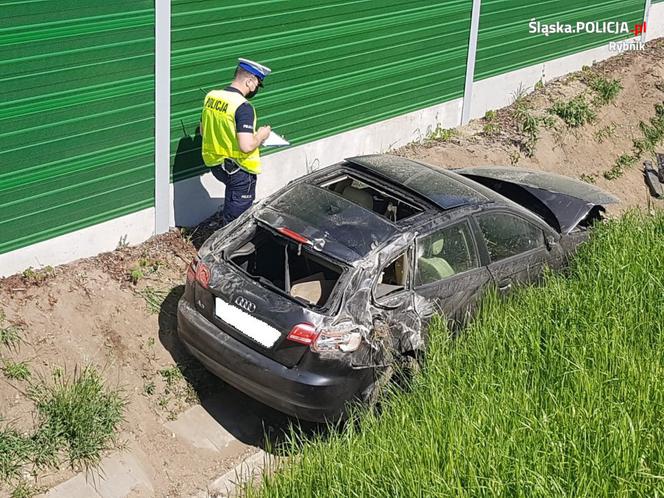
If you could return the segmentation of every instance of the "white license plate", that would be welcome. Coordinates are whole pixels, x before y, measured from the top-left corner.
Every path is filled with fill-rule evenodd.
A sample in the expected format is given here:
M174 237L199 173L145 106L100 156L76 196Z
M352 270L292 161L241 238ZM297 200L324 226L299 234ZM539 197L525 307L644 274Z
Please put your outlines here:
M216 297L215 300L215 315L220 319L232 326L246 336L265 347L271 348L280 337L281 333L276 329L243 310Z

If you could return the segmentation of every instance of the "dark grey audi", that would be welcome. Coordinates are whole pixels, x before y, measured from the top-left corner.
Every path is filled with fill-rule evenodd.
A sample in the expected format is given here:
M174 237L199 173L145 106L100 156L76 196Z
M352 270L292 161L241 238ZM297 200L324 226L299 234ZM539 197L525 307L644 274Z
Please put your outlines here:
M427 341L427 323L435 313L459 324L471 313L484 288L492 284L504 293L517 284L536 281L544 267L560 268L577 245L587 237L588 227L602 215L604 205L617 200L594 186L561 176L509 167L485 167L443 170L397 156L375 155L352 158L300 178L252 208L233 223L212 234L188 269L185 292L178 305L178 334L193 355L218 377L262 402L301 419L317 421L339 417L350 401L371 399L388 372L405 359L422 357Z

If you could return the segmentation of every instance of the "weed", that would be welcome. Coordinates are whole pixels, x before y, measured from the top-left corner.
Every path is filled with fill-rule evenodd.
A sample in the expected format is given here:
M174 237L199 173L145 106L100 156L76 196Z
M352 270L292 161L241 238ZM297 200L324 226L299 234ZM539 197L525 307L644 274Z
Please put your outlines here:
M617 128L616 123L612 123L608 125L597 130L593 135L596 142L600 143L600 144L607 140L615 135L615 132Z
M158 259L152 259L142 256L135 265L130 268L129 273L129 280L134 284L136 284L146 276L153 273L157 272L164 262Z
M179 229L179 233L181 240L188 244L192 243L192 238L196 230L194 227L194 229L187 227L180 227Z
M23 271L22 276L23 279L26 284L37 285L37 286L41 285L50 278L55 277L55 270L50 266L46 266L41 269L34 269L32 266Z
M642 121L638 124L644 138L640 139L634 139L633 142L632 154L627 153L623 154L617 159L612 168L604 173L605 178L610 179L614 179L619 177L624 173L624 169L632 166L646 154L654 154L656 149L664 140L664 102L655 105L655 115L647 123Z
M625 169L630 167L635 164L638 158L630 154L626 153L620 156L615 162L611 169L603 173L603 175L606 179L611 180L615 179L623 175Z
M184 379L182 372L178 366L173 366L171 367L165 368L159 371L160 374L168 386L171 387L175 385L179 381Z
M127 234L123 234L120 238L117 245L116 250L121 250L126 248L129 246Z
M510 164L513 166L519 165L518 164L521 158L521 153L517 150L513 150L509 155Z
M132 268L129 273L129 277L130 281L134 284L136 284L141 280L144 278L144 274L142 270L138 268Z
M159 290L149 286L144 289L138 292L145 301L149 312L153 314L160 313L161 307L169 292L164 290Z
M541 90L544 88L544 84L542 79L541 79L537 81L534 87L535 91Z
M594 174L588 174L582 173L579 178L583 181L587 183L594 184L596 183L597 176Z
M512 97L512 104L514 105L518 105L524 101L527 94L527 88L520 84L518 88L513 92Z
M517 130L525 136L521 143L522 148L526 156L531 157L534 155L536 144L539 139L541 118L534 115L529 103L522 99L515 104L512 114L516 124Z
M488 136L496 134L500 132L500 125L496 121L497 114L494 110L490 110L485 113L484 118L485 122L483 126L483 133Z
M144 394L148 396L152 396L155 393L156 389L156 385L154 381L150 380L151 381L145 381L144 384L143 388Z
M570 127L576 128L587 123L592 123L596 118L596 114L583 95L579 95L566 102L559 101L555 102L549 110L549 112L558 116Z
M107 390L99 373L93 367L75 371L72 377L60 375L52 382L44 382L31 386L28 394L35 404L39 415L40 425L33 439L39 444L39 455L35 456L37 461L47 461L55 459L60 448L66 449L69 464L73 467L82 466L86 469L99 463L101 453L115 444L118 426L123 420L125 401L117 390Z
M31 485L23 480L21 480L11 493L10 498L30 498L41 492L39 488Z
M15 380L26 380L30 377L31 373L27 363L25 362L16 362L8 360L4 362L2 369L4 374L8 379Z
M439 124L437 124L436 128L429 132L426 137L426 141L437 141L448 142L458 134L457 130L453 128L444 128Z
M21 478L23 468L30 463L33 450L33 446L30 438L9 427L0 430L0 481L9 482Z
M614 102L623 87L620 81L614 79L610 80L604 77L597 76L592 78L588 82L589 87L595 92L594 104L599 105L606 105Z
M0 345L4 346L8 348L14 348L21 340L21 334L22 330L18 327L13 325L6 326L2 326L2 321L0 321Z
M182 407L188 404L198 402L198 397L193 387L185 378L183 374L184 367L176 365L159 370L159 373L166 385L163 395L159 397L158 402L159 406L169 410L169 418L174 418ZM176 406L169 408L172 400Z

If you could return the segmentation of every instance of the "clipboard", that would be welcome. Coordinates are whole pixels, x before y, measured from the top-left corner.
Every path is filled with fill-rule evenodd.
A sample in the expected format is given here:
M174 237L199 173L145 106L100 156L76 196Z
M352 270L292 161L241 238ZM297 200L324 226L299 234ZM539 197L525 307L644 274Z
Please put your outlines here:
M271 147L276 147L287 146L291 144L281 136L273 131L271 131L267 139L263 142L262 146Z

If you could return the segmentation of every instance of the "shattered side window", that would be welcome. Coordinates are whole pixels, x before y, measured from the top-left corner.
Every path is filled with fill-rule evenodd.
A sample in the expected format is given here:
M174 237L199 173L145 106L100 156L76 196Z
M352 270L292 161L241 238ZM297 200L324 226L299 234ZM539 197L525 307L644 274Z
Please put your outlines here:
M454 275L479 267L477 255L470 230L466 223L460 223L440 230L421 239L418 243L418 253L415 285L420 286L439 281Z
M485 239L491 260L493 262L523 253L541 247L545 245L544 234L542 230L520 218L507 213L488 213L476 216Z
M395 259L382 270L379 281L376 286L374 294L377 299L393 294L404 289L408 283L409 271L409 259L406 252Z

